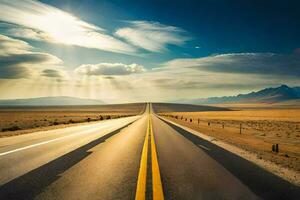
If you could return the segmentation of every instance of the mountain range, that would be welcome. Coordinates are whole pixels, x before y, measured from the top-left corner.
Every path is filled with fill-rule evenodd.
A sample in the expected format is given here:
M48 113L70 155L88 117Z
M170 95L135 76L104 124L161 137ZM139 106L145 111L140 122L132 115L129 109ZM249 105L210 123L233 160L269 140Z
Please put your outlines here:
M300 87L290 87L286 85L281 85L281 86L273 88L266 88L258 91L245 94L239 94L235 96L212 97L208 98L201 98L189 100L181 100L181 102L189 103L194 104L211 104L232 103L270 103L268 104L283 102L293 100L299 100L300 98Z
M290 87L286 85L282 85L274 88L266 88L258 91L245 94L239 94L235 96L212 97L208 98L186 99L182 99L172 102L175 103L201 104L211 104L234 103L266 103L270 104L274 103L285 102L293 100L300 101L300 87ZM75 105L98 105L105 104L103 101L94 99L88 99L72 97L64 96L56 96L54 97L45 97L22 99L14 99L0 100L0 106L52 106Z
M73 105L100 105L105 103L99 100L91 99L78 98L65 96L56 96L54 97L43 97L35 98L21 99L1 100L0 101L0 106L54 106Z

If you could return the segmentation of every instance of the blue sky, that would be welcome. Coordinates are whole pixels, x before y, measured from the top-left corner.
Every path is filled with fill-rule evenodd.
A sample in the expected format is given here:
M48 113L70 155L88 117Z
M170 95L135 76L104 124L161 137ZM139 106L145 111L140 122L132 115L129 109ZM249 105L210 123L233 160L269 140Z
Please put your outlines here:
M79 1L74 0L56 1L12 1L0 0L0 61L0 98L23 98L43 96L74 96L101 99L108 102L167 101L182 98L194 98L237 94L282 84L299 85L300 69L300 22L299 1L240 1L236 0L184 1L139 1L135 0ZM16 94L11 89L23 91Z

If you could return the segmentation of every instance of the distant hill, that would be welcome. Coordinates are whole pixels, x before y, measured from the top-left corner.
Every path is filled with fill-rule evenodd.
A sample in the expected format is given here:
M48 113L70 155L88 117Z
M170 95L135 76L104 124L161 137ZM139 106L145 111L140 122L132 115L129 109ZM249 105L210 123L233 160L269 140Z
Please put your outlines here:
M227 111L231 109L220 107L208 106L196 105L186 104L168 103L153 103L153 108L156 113L169 112L190 112L209 111Z
M275 103L294 100L299 100L300 98L300 87L290 87L286 85L281 85L280 87L263 89L259 91L246 94L241 94L234 96L215 97L207 98L202 98L190 100L187 100L187 102L195 104L211 104L232 103Z
M36 98L20 99L4 100L0 100L0 106L54 106L73 105L100 105L105 103L99 100L89 99L78 98L65 96L57 96L55 97L42 97Z

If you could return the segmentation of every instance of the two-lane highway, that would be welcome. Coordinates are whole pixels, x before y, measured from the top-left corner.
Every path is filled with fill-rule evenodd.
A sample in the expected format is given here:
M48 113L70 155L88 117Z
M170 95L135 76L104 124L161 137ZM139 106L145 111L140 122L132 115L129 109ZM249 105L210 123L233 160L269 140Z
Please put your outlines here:
M138 200L149 199L261 199L297 199L300 195L298 187L291 184L245 160L186 131L165 121L154 114L150 103L143 115L132 117L112 120L86 125L72 127L0 139L0 199L102 199L106 200L115 199L134 199Z
M105 121L89 125L77 126L62 129L0 139L0 182L1 186L0 191L0 199L31 199L35 198L42 199L117 199L121 197L126 199L130 199L135 196L136 183L136 179L138 172L141 150L143 143L143 139L146 132L146 125L147 115L124 118Z

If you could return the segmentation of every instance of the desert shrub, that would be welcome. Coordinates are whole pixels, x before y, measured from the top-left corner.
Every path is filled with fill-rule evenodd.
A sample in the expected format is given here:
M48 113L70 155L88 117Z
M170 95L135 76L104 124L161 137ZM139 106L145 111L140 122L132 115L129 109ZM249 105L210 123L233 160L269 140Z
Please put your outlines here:
M54 120L53 125L59 125L59 124L56 120L55 122Z
M70 118L69 123L75 123L75 122L72 118L71 120Z
M104 119L102 115L100 115L99 118L101 120L103 120Z
M15 125L14 126L6 128L2 128L2 132L7 131L14 131L22 129L21 128Z
M111 119L111 116L109 115L105 117L107 118L105 119Z
M87 122L90 122L91 120L92 119L88 117L87 120Z

